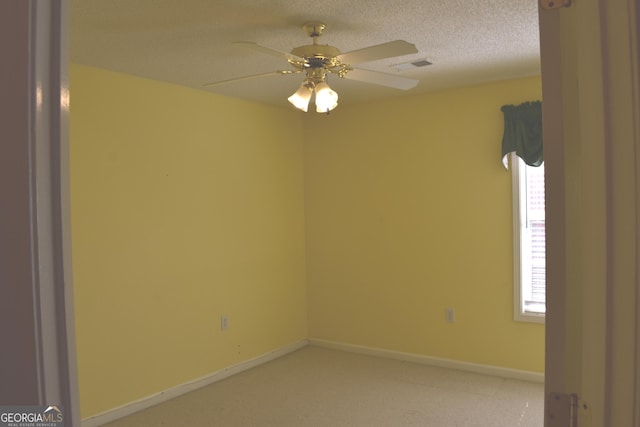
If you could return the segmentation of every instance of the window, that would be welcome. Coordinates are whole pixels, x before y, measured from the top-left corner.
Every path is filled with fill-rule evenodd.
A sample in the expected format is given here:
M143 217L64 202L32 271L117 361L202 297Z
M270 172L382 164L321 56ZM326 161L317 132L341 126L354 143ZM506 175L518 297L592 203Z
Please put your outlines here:
M545 302L545 194L544 183L544 164L538 167L528 166L518 157L511 153L513 181L514 249L515 311L515 320L543 323L546 309Z

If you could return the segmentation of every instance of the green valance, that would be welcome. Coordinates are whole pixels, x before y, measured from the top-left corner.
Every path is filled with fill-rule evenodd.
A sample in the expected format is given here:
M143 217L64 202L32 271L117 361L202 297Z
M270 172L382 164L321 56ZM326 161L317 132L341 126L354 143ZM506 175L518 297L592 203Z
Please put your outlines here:
M538 101L526 102L517 106L511 105L506 105L500 108L504 115L504 133L502 143L502 161L504 166L508 169L507 155L512 152L524 160L525 164L536 167L540 166L543 162L542 121L542 104L539 100Z

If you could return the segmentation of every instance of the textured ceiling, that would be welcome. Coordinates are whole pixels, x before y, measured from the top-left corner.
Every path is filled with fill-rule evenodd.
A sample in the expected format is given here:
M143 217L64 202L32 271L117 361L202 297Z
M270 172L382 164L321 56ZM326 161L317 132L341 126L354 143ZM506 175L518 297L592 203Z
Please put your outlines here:
M285 60L232 44L233 41L249 41L288 53L293 47L312 43L301 28L306 21L322 21L328 25L318 43L332 45L345 52L395 40L403 40L415 44L419 53L360 64L359 68L419 79L417 87L406 91L330 76L329 84L340 94L340 105L540 74L537 0L407 0L399 1L377 0L328 0L320 1L298 0L71 0L71 61L217 93L288 107L287 97L297 89L303 79L302 75L274 75L205 88L203 84L288 68ZM393 65L426 58L433 65L398 72Z

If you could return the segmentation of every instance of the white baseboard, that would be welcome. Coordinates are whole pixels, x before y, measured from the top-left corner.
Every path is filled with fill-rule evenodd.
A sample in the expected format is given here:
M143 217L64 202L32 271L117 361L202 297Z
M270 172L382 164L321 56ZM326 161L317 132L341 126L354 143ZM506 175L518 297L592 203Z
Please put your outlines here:
M82 420L81 427L96 427L143 410L179 396L224 379L244 371L276 359L293 352L308 345L309 341L305 339L254 358L226 368L208 375L137 400L90 417Z
M398 360L465 371L488 375L496 376L533 382L544 383L544 374L537 372L520 370L490 365L485 365L448 359L427 356L411 353L407 353L363 346L325 340L319 339L309 339L310 345L326 348Z

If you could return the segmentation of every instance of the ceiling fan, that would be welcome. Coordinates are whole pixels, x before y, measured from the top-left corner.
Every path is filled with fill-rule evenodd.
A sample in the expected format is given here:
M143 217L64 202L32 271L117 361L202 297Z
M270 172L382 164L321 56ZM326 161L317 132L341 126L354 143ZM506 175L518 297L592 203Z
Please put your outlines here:
M253 42L233 42L237 44L267 54L283 58L293 67L289 69L279 70L206 84L205 87L211 87L231 82L256 78L276 74L293 74L304 73L305 77L299 89L292 95L288 99L295 107L307 113L309 103L313 94L315 95L316 112L327 113L337 107L338 94L329 87L326 76L333 74L341 78L360 81L405 90L411 89L417 85L418 80L379 72L355 68L353 65L371 61L417 53L416 46L401 39L348 52L342 53L334 46L317 44L317 41L327 26L321 22L307 22L302 27L306 34L313 39L313 44L296 47L288 53L263 46Z

